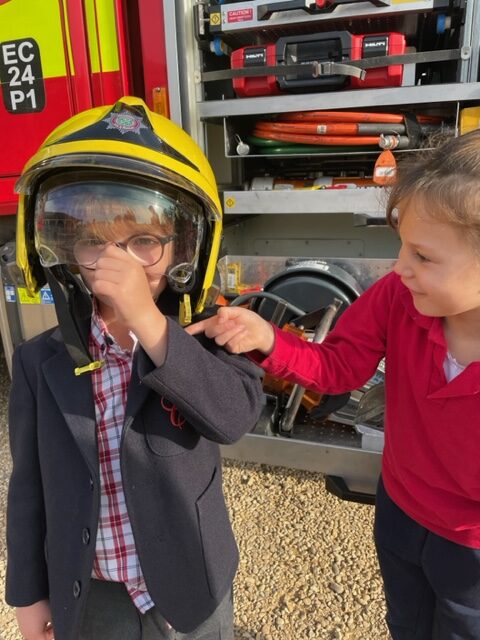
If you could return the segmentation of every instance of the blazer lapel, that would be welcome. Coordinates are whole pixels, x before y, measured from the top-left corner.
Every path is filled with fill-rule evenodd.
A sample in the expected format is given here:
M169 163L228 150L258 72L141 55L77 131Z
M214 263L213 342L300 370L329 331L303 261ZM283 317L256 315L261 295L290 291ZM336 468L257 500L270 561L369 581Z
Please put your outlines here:
M85 460L91 472L98 477L98 461L95 412L90 374L86 373L79 376L74 375L74 365L66 350L62 348L59 352L42 365L46 381Z
M90 374L86 373L79 376L74 375L74 365L60 338L54 332L51 339L56 345L57 353L42 365L46 381L55 400L60 409L71 432L91 472L98 477L98 457L95 410L91 380ZM131 379L128 391L124 425L128 429L145 401L150 391L147 385L142 384L139 377L135 360L139 356L135 353Z

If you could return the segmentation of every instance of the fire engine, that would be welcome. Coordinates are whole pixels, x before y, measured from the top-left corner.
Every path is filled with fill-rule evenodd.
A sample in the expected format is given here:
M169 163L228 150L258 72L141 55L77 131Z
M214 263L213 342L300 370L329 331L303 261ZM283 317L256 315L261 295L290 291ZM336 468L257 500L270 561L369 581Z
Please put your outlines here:
M384 225L385 188L393 178L397 159L415 153L438 137L458 135L480 125L480 6L468 0L143 0L0 0L0 125L2 148L0 159L0 264L1 268L0 327L7 364L17 344L56 323L52 295L47 286L33 298L28 295L15 264L15 183L26 161L55 126L82 109L112 103L123 95L136 95L186 129L205 150L216 174L224 206L224 238L215 291L230 304L246 304L273 322L308 339L320 342L346 307L392 267L398 246L395 234ZM223 449L224 457L323 472L329 489L345 499L372 502L383 446L383 366L365 386L340 396L324 397L265 375L265 408L256 429L237 444Z

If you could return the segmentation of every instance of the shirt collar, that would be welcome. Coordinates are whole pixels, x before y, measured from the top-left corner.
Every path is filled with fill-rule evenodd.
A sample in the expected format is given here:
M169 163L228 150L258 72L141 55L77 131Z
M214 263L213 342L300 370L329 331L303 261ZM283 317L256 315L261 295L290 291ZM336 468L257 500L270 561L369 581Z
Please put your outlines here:
M434 351L434 357L438 372L442 371L442 377L433 375L430 379L431 387L427 398L439 400L451 397L465 396L480 393L480 362L474 362L467 366L462 373L447 383L443 371L444 362L447 355L447 347L441 318L422 315L414 306L411 292L400 282L402 289L400 296L407 312L416 324L428 331L428 339L437 345Z
M91 337L102 354L104 354L111 350L115 351L119 355L131 357L138 343L138 339L133 332L130 332L133 342L133 346L132 350L122 349L113 336L108 330L107 326L99 312L98 305L94 297L91 321Z
M413 320L418 326L427 330L428 332L428 339L444 347L446 353L447 347L443 330L442 319L438 317L426 316L422 314L415 308L411 292L400 282L401 289L400 296L402 302L407 312Z

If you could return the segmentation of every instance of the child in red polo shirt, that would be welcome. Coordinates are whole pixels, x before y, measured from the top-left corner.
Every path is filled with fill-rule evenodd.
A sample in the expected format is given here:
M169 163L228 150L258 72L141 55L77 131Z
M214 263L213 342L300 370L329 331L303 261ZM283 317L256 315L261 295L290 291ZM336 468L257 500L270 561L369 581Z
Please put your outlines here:
M249 352L249 357L274 376L285 378L322 393L337 394L360 387L373 375L381 359L386 358L385 448L376 504L375 539L386 595L388 624L393 640L466 640L480 637L480 130L450 140L417 161L401 166L396 184L391 189L386 216L401 238L401 248L393 272L378 281L347 309L322 345L309 343L281 331L251 311L237 307L219 309L218 315L186 329L192 334L203 331L233 353Z

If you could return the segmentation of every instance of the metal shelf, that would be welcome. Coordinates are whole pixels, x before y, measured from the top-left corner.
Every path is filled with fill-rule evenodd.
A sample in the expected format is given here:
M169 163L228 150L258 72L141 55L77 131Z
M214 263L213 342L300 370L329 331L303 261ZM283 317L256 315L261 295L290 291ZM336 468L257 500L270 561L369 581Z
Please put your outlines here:
M300 10L282 10L281 8L285 3L280 0L274 0L267 4L273 16L267 19L262 18L264 8L267 3L263 0L249 0L251 1L224 4L219 7L218 22L219 27L211 31L215 33L229 34L257 30L266 31L276 29L285 25L290 26L294 23L318 24L343 20L364 19L369 21L407 15L413 13L425 12L449 7L448 0L405 0L401 3L392 3L388 0L379 6L367 1L358 3L338 6L332 11L321 13L310 13ZM275 11L277 5L279 10Z
M224 100L205 101L197 103L198 113L201 119L291 112L296 111L372 108L372 96L375 96L375 104L378 110L383 110L387 107L405 105L430 105L434 103L480 101L480 81L470 83L454 83L409 87L401 87L378 89L371 89L274 96L254 98L243 98Z
M243 215L254 214L293 214L298 213L311 214L334 213L348 213L365 215L369 218L385 218L385 191L379 187L362 187L353 189L289 190L265 191L223 191L223 198L225 214Z

